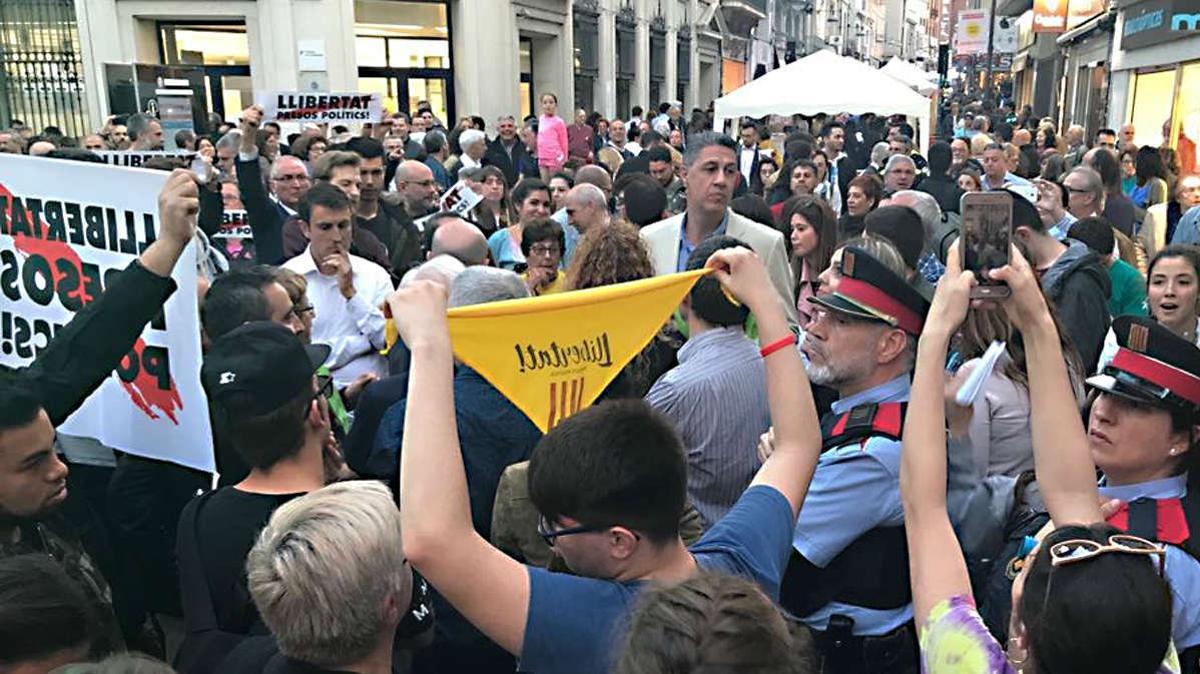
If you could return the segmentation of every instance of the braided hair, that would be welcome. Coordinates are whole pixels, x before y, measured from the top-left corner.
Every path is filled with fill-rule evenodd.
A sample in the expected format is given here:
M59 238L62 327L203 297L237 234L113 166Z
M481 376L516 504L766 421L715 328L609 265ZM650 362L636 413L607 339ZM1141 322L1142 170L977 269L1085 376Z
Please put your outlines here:
M699 574L677 585L647 591L631 617L626 644L614 670L614 674L734 674L805 674L815 670L808 661L812 652L811 641L792 634L788 625L769 599L753 584L741 578L717 574Z

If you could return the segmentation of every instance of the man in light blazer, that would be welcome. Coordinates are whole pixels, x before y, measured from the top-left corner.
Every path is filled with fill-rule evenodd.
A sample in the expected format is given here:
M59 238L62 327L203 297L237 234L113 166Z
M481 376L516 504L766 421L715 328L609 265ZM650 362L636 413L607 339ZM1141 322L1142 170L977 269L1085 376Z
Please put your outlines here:
M1168 231L1171 227L1170 222L1179 223L1190 209L1200 205L1200 175L1184 175L1177 181L1174 200L1149 207L1138 235L1146 254L1147 259L1152 258L1157 251L1173 241L1168 239ZM1174 230L1178 231L1178 224Z
M724 234L740 240L749 245L764 262L772 282L785 307L789 323L797 325L793 280L782 233L734 213L729 207L739 171L737 145L729 136L710 132L691 135L684 156L682 177L687 195L687 208L685 212L643 228L640 233L649 253L656 276L684 270L689 255L701 241L710 236Z

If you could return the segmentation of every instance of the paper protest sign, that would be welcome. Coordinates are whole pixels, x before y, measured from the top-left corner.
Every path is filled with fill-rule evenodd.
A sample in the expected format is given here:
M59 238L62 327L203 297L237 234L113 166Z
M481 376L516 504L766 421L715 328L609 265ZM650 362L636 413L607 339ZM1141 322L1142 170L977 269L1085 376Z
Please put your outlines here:
M0 360L0 364L16 368L30 364L61 327L104 292L111 275L125 268L155 240L159 227L157 197L168 176L166 172L0 154ZM198 377L201 360L194 242L185 250L172 275L178 288L107 380L58 430L71 435L91 437L122 451L212 472L214 466L207 402Z
M482 201L483 197L469 187L465 181L459 181L443 194L440 200L440 208L444 211L451 211L463 217Z
M295 92L262 92L256 96L256 103L264 109L264 120L324 123L367 123L380 122L382 115L382 101L379 93L317 93Z
M92 152L97 155L107 164L124 167L142 167L150 160L156 158L177 158L189 162L195 157L195 153L171 151L137 151L129 150L99 151L93 150Z
M217 231L212 237L214 245L235 268L239 263L248 264L254 264L257 259L256 249L253 244L253 232L248 223L247 211L242 210L224 210L222 223Z
M252 239L252 231L247 222L247 212L243 210L225 210L223 214L223 220L221 226L213 238L232 239Z
M537 297L452 308L447 314L454 356L484 377L545 432L569 416L590 405L623 368L650 341L705 270L696 270L614 285Z

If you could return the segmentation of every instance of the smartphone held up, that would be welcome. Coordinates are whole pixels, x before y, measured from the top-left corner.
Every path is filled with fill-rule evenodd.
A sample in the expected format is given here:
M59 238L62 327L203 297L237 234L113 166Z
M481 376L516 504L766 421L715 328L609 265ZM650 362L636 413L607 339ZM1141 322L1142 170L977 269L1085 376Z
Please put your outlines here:
M991 280L989 270L1009 265L1013 228L1013 196L1005 191L970 192L963 195L960 208L962 216L959 245L963 269L974 273L979 282L971 291L972 299L995 299L1007 297L1010 291L1005 283Z

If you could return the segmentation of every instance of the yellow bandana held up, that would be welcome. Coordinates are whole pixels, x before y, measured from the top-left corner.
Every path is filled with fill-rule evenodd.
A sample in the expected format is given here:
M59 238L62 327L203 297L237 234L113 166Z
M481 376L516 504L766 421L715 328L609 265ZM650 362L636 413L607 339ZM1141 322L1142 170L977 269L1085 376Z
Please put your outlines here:
M449 330L455 357L484 377L545 432L570 415L590 405L623 368L649 342L705 270L697 270L609 286L529 298L454 308L448 311Z

